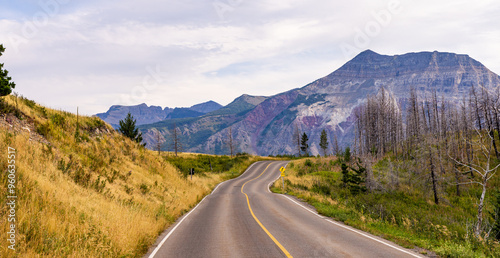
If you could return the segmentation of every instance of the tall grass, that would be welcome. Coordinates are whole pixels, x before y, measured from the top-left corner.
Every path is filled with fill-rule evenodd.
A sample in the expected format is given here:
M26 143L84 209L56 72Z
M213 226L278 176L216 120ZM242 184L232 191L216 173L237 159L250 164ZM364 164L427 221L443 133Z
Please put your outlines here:
M6 151L9 146L16 149L17 185L18 204L16 213L18 230L16 252L9 250L4 243L0 244L0 256L5 257L141 257L161 232L177 218L192 207L217 184L228 177L229 173L206 173L194 176L192 180L184 178L180 171L155 152L142 148L136 143L116 132L99 118L82 116L77 119L77 115L43 107L28 99L9 96L3 99L2 110L9 116L34 128L31 132L0 123L0 170L7 171ZM6 203L7 179L6 173L0 173L0 202ZM8 226L6 205L0 207L0 230L5 233ZM251 158L239 167L240 168L256 159Z

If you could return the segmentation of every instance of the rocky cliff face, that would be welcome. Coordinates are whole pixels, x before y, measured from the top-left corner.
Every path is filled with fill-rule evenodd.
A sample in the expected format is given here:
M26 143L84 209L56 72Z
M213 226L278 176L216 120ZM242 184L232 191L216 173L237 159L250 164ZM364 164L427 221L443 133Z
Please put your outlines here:
M185 150L221 154L227 153L224 142L231 126L239 151L262 155L295 154L296 150L292 138L295 125L303 132L308 133L311 154L319 154L319 134L324 128L329 134L330 140L335 133L344 146L350 145L353 137L353 109L366 100L368 95L377 93L382 86L398 101L404 101L408 96L411 88L415 88L422 95L430 94L434 90L441 96L448 100L455 101L468 93L472 86L482 86L492 89L500 87L500 77L475 60L466 55L460 55L451 53L431 52L412 53L392 56L380 55L372 51L368 50L363 52L334 72L301 88L267 98L228 122L218 130L199 141L191 141ZM187 123L184 128L186 139L193 135L193 124Z

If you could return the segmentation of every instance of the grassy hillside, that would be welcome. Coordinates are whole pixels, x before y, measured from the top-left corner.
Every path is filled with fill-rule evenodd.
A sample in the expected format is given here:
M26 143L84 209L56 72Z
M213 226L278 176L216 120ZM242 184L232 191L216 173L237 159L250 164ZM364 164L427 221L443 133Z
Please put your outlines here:
M7 171L9 161L7 154L9 146L15 149L16 181L15 185L16 203L15 215L16 239L15 251L8 249L5 240L0 245L0 257L139 257L144 254L160 233L177 218L192 207L218 183L231 176L230 172L196 174L192 180L187 178L176 168L155 152L149 151L119 134L98 118L81 116L43 107L27 99L7 96L0 105L0 149L2 153L0 163L1 171ZM0 173L0 202L7 203L8 178L7 173ZM4 204L0 209L0 230L5 233L11 225L7 218L10 211ZM234 177L257 158L249 157L231 167Z
M370 191L355 193L342 183L341 162L337 157L301 159L290 162L287 168L287 175L285 181L285 191L302 199L315 206L319 213L358 228L394 241L399 244L409 248L419 248L423 254L431 254L425 250L430 250L443 257L500 257L500 249L499 244L492 236L488 239L476 239L473 234L473 227L477 214L477 201L481 192L479 188L473 185L463 186L461 196L455 196L455 185L443 185L440 194L442 201L438 206L434 202L428 180L424 177L414 177L409 171L419 165L406 161L398 160L390 156L375 160L371 160L370 168L373 173L374 188ZM494 223L492 215L495 205L495 199L494 191L498 188L500 181L498 176L490 182L490 191L487 196L486 213L484 217L490 224ZM273 191L282 192L281 181L276 181L273 187ZM448 174L442 177L453 176ZM356 167L353 163L349 165Z

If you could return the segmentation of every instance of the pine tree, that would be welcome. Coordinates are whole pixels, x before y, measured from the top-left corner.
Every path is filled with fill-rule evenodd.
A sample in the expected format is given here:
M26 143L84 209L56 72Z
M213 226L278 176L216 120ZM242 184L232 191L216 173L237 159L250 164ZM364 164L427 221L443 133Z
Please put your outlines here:
M327 151L329 143L328 142L327 134L326 130L323 129L321 133L320 140L320 146L323 151L325 158L327 155Z
M136 142L144 146L146 145L142 143L143 140L141 132L140 134L138 128L136 128L136 121L133 117L130 112L129 112L124 120L120 120L119 123L119 130L122 134Z
M15 83L11 81L11 77L8 76L8 71L3 69L4 64L0 62L0 97L9 95L15 87ZM2 54L5 50L5 49L1 43L0 46L0 56L2 56Z
M308 150L309 146L307 142L308 142L308 137L306 133L305 132L302 134L301 143L301 151L304 152L305 157L306 156L308 156Z

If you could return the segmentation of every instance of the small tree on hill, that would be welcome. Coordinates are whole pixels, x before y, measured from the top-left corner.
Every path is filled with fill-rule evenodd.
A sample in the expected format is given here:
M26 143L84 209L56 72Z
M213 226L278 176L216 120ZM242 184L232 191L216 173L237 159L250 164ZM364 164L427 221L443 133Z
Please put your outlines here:
M360 165L359 160L356 165L358 168L350 167L343 161L341 164L341 171L342 175L341 182L342 180L342 185L350 190L351 194L356 195L362 192L366 192L367 188L365 184L366 180L366 168Z
M157 129L155 133L156 143L156 150L158 151L158 155L161 155L161 149L164 142L164 138L162 136L161 132L158 130Z
M307 156L308 156L308 152L309 146L307 142L308 142L308 137L306 133L305 132L302 134L301 143L301 147L300 147L302 152L304 152L304 155Z
M3 69L4 64L0 62L0 97L5 96L10 94L15 87L15 83L11 81L11 77L8 76L8 71ZM0 56L2 56L2 54L5 50L5 49L1 43L0 46Z
M170 135L171 133L171 146L173 149L176 157L178 155L178 151L179 153L182 149L182 144L180 140L180 132L175 123L174 123Z
M120 120L119 123L119 130L122 134L136 142L144 146L146 145L142 143L143 140L142 135L136 127L136 121L133 117L130 112L129 112L124 120Z
M326 130L323 129L321 133L320 140L320 146L323 151L325 158L327 155L327 150L329 145L328 141L327 134Z

